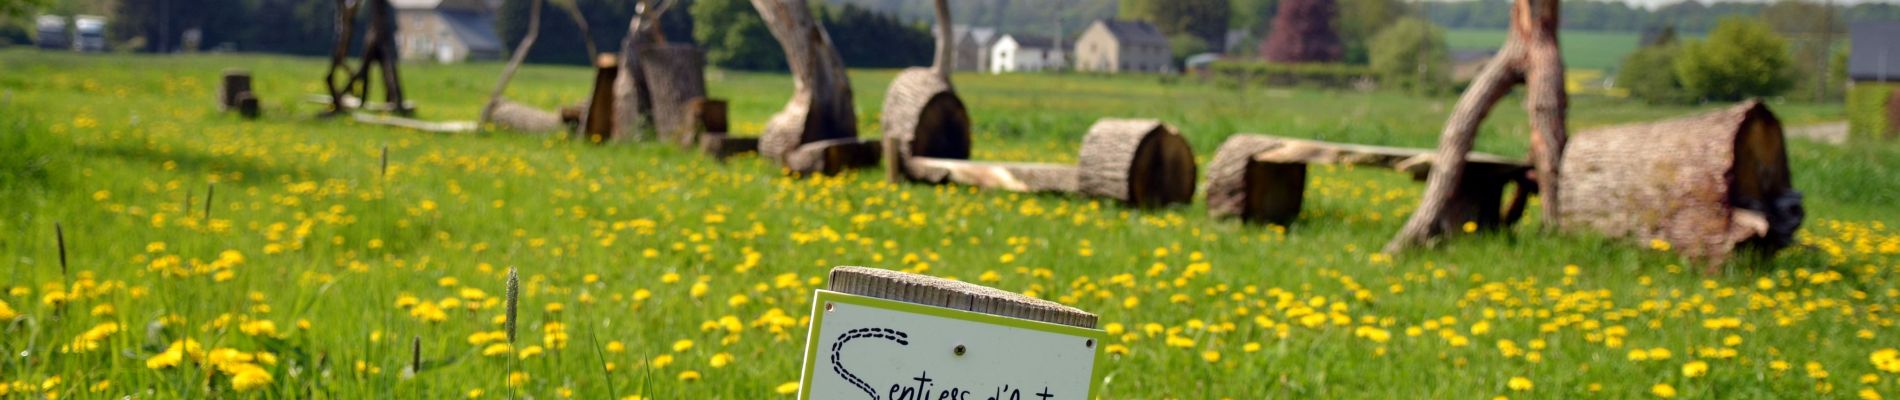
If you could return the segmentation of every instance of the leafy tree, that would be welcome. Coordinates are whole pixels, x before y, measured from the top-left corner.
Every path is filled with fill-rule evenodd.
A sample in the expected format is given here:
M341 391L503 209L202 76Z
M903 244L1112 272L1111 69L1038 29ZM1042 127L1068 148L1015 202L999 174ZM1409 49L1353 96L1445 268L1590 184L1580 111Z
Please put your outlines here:
M17 17L26 16L40 7L44 6L49 2L46 0L0 0L0 18L9 17Z
M1184 34L1171 35L1168 38L1172 52L1173 61L1177 64L1184 61L1186 58L1197 54L1209 52L1211 49L1210 45L1199 37L1191 34Z
M1444 30L1420 18L1408 17L1401 19L1375 36L1369 44L1371 67L1385 83L1416 93L1434 93L1450 87L1450 60Z
M1686 44L1679 59L1675 63L1676 74L1690 94L1698 98L1721 101L1737 100L1745 97L1778 95L1793 86L1792 62L1785 39L1773 32L1767 24L1757 19L1736 16L1724 18L1705 41L1696 41Z
M1370 44L1376 34L1394 25L1397 20L1407 14L1406 6L1397 0L1339 0L1341 5L1336 26L1343 46L1344 53L1343 60L1348 63L1363 64L1369 61Z
M1273 22L1273 28L1267 39L1261 46L1261 54L1269 61L1287 63L1333 62L1342 60L1343 52L1341 40L1333 25L1337 14L1337 4L1332 0L1282 0Z
M1616 85L1630 91L1631 96L1655 104L1688 102L1691 98L1676 75L1675 66L1681 52L1679 46L1671 43L1644 47L1626 57L1617 71Z
M1160 32L1171 37L1180 34L1190 34L1200 39L1204 48L1213 47L1217 48L1224 44L1226 32L1228 29L1232 8L1229 0L1123 0L1120 4L1119 14L1120 18L1147 21L1155 25Z
M834 43L846 65L858 68L895 68L929 65L934 56L934 36L925 25L906 24L892 16L878 13L848 3L839 7L829 7L817 16ZM776 42L772 42L772 49L778 49Z
M691 14L696 22L693 37L705 47L708 63L725 68L756 70L787 70L783 52L760 16L747 0L697 0L691 8Z
M202 31L201 43L208 47L227 42L243 44L254 25L249 20L257 12L241 0L143 0L139 1L122 1L114 9L108 21L108 35L118 43L143 43L141 50L156 52L173 52L182 50L181 38L184 32L194 28Z

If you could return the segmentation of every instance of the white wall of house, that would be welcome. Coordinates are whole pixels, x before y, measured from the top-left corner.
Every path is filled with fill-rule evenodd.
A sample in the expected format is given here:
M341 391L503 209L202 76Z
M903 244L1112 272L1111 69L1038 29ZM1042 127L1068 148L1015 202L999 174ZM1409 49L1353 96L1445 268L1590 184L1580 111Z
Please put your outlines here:
M1030 72L1062 69L1066 55L1059 49L1031 47L1024 46L1012 36L1006 34L991 47L990 66L990 73L997 74L1011 72Z

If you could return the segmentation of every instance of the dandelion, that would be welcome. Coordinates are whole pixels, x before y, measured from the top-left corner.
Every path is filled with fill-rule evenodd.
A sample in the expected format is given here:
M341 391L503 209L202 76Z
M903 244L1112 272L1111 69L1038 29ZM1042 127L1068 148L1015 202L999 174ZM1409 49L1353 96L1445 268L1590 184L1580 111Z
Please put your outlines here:
M682 352L693 348L695 344L693 340L687 339L683 339L675 342L672 346L672 350L675 352Z
M1533 390L1534 386L1533 382L1525 377L1519 376L1510 378L1507 383L1507 387L1511 390L1520 392Z
M700 373L692 370L687 370L689 371L684 371L678 374L678 380L685 382L694 382L699 381L702 377Z
M801 386L799 382L795 381L790 381L775 387L775 393L782 395L788 395L797 393Z
M1219 362L1222 357L1221 353L1214 351L1206 351L1201 354L1203 359L1207 362L1212 363Z
M1668 242L1661 239L1652 239L1650 242L1650 247L1655 250L1660 251L1669 251L1671 248L1671 244Z
M1655 396L1661 398L1674 398L1677 394L1676 388L1666 383L1659 383L1651 387L1651 393Z
M1685 364L1681 367L1681 371L1684 376L1693 378L1705 376L1709 370L1709 366L1705 361L1697 360Z
M709 365L715 369L724 367L730 364L734 360L734 356L728 353L721 352L714 355L709 359Z
M0 322L4 322L11 321L18 318L20 314L10 307L4 300L0 300Z

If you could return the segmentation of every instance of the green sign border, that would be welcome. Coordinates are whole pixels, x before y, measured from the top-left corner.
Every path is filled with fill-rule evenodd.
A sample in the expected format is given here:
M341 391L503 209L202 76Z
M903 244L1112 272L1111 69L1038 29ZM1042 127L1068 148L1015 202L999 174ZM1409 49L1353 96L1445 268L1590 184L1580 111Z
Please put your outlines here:
M848 304L978 323L1095 339L1089 394L1090 398L1100 398L1100 386L1107 370L1103 366L1108 336L1105 331L981 313L850 294L819 289L814 291L810 324L807 330L807 338L798 399L810 399L811 382L815 377L815 362L817 358L818 330L822 327L825 313L822 306L828 302Z

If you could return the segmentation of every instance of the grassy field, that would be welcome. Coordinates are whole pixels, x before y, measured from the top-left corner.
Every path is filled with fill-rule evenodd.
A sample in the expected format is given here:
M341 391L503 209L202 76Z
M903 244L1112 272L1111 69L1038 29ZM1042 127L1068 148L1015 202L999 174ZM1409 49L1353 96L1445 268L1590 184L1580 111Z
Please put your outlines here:
M1564 60L1569 67L1586 69L1613 70L1619 66L1626 55L1635 51L1639 44L1640 34L1635 32L1609 32L1565 30L1559 33ZM1447 31L1447 45L1453 49L1496 49L1504 42L1507 32L1503 30L1461 29L1452 29Z
M1098 313L1112 336L1104 399L1325 398L1837 398L1900 397L1900 331L1892 326L1900 298L1900 144L1863 142L1842 148L1791 139L1795 185L1807 194L1809 219L1796 249L1706 275L1667 252L1590 236L1541 234L1534 218L1511 232L1460 237L1443 246L1394 258L1374 253L1414 205L1420 185L1388 170L1316 168L1304 215L1291 229L1209 220L1202 204L1143 213L1088 199L884 183L878 170L832 178L794 179L753 156L722 164L659 144L612 146L502 132L451 137L315 118L303 95L320 91L321 60L258 56L79 56L14 50L0 52L0 307L0 398L781 398L796 388L809 299L833 265L865 265L957 278L1059 301ZM1375 144L1431 146L1453 100L1380 93L1225 89L1138 76L957 76L977 124L978 158L1069 162L1088 123L1106 116L1162 118L1183 129L1204 161L1230 132L1255 132ZM489 88L498 65L405 66L406 86L429 119L471 119ZM723 72L708 77L715 95L731 99L736 130L753 134L791 90L784 75ZM549 107L581 98L590 70L529 66L515 82L515 98ZM1577 97L1570 111L1575 129L1678 115L1712 107L1658 107ZM214 110L215 80L227 66L254 70L266 117L247 122ZM1483 130L1481 150L1521 155L1526 147L1523 108L1511 99ZM889 71L857 71L852 75L864 135L872 136ZM520 339L512 348L500 339L504 275L518 268L522 283ZM1792 123L1840 119L1838 105L1773 104ZM65 230L70 269L61 268L54 225ZM412 345L420 347L421 370L410 372Z

